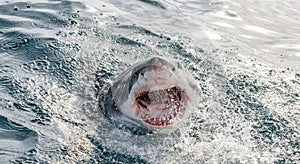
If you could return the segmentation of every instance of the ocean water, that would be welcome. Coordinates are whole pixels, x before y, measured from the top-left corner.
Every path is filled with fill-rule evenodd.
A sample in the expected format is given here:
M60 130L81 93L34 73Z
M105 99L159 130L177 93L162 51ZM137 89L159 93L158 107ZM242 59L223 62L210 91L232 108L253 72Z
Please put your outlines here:
M14 1L0 1L0 163L187 163L300 163L300 11L300 2L295 0L283 1L255 1L173 0L160 1L150 0L111 1L107 0L65 1L52 0ZM166 134L136 135L117 129L104 118L98 106L98 91L95 86L97 71L101 70L111 77L115 77L131 65L148 57L157 55L173 57L181 61L185 67L192 73L201 90L198 105L174 133Z

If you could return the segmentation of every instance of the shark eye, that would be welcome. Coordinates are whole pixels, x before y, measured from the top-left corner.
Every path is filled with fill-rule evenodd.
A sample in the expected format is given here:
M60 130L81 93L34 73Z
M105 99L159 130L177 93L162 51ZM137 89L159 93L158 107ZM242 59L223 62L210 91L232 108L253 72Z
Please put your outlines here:
M144 72L140 73L141 76L144 77L144 73L142 73Z
M176 70L174 66L173 66L171 70L174 72Z

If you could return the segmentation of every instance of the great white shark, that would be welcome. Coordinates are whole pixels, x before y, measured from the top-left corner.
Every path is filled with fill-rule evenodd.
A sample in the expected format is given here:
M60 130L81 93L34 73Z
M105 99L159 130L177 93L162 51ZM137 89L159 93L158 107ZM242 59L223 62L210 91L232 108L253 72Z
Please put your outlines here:
M191 74L182 66L178 60L172 58L162 57L152 57L143 61L136 63L118 76L105 88L107 88L103 96L100 96L99 103L101 109L106 117L117 127L123 129L128 129L134 133L143 134L146 132L168 132L176 129L178 125L188 114L195 106L199 89Z

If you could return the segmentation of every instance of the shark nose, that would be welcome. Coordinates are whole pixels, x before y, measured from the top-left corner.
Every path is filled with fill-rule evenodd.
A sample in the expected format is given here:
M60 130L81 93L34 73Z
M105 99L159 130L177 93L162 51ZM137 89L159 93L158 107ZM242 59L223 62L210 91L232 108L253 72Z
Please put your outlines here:
M162 64L164 60L162 58L158 57L154 57L151 59L151 63L156 64Z

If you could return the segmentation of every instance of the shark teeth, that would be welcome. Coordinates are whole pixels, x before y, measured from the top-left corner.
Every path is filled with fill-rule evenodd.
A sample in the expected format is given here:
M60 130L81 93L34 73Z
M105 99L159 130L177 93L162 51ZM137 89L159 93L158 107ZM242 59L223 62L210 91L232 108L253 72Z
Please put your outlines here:
M165 126L169 125L174 122L175 119L179 117L182 117L184 114L184 110L185 110L184 108L180 108L180 109L175 110L167 114L165 113L164 115L153 117L148 116L146 117L142 117L143 121L144 121L149 124L151 125L158 126Z
M179 118L183 116L187 102L183 95L187 93L178 86L174 86L164 89L159 90L155 90L149 91L150 90L145 90L136 94L133 102L134 106L138 111L136 115L141 118L144 122L153 126L165 126L169 125L174 122L175 118Z

